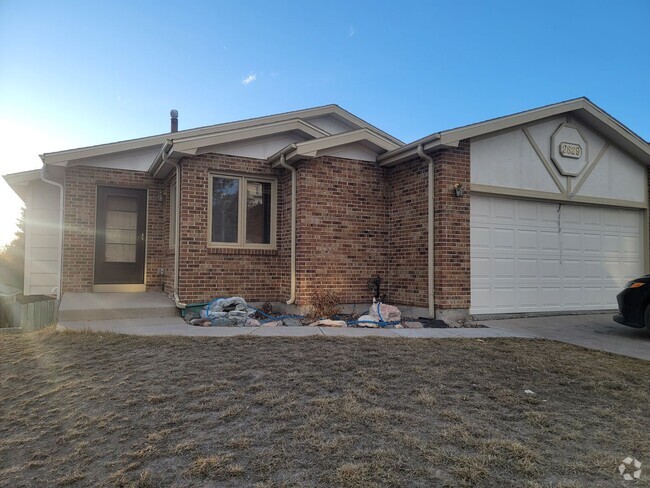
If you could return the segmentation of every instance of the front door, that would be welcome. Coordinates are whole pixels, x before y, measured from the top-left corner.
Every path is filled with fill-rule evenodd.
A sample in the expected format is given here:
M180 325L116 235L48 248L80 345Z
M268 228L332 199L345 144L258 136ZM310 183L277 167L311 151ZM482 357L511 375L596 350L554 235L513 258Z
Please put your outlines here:
M105 187L98 187L97 194L97 206L94 284L144 284L144 271L146 231L146 206L147 190Z

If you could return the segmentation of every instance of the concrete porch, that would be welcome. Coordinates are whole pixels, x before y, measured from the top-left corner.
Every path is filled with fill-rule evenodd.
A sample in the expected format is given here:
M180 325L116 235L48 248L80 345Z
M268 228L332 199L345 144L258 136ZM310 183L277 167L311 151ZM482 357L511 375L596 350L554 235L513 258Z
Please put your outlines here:
M65 322L155 318L172 317L179 317L180 314L173 301L161 292L137 292L133 293L66 293L61 300L58 317L59 323Z

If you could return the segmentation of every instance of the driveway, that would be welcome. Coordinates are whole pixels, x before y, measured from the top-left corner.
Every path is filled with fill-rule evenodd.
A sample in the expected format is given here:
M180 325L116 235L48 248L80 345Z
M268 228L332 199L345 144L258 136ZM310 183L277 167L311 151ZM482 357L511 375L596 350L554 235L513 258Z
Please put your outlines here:
M553 316L476 321L492 328L505 329L515 332L530 333L543 338L555 340L585 347L647 360L650 360L650 334L644 329L637 329L624 326L613 322L611 313L601 314Z

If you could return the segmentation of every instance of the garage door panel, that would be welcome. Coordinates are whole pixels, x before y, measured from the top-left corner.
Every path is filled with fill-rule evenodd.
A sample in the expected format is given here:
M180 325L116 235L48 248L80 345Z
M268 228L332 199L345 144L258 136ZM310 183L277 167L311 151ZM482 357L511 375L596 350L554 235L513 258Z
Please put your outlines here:
M533 258L518 258L516 265L517 274L517 278L521 280L530 279L535 279L538 275L538 260Z
M472 286L471 295L471 301L473 305L479 309L487 309L491 307L490 291L491 291L489 286L482 287L476 286Z
M546 231L540 231L540 250L545 251L551 251L555 252L560 250L560 239L557 230L550 230Z
M487 227L472 227L470 234L470 238L473 246L477 249L481 248L488 249L490 248L490 229Z
M537 230L521 229L516 229L516 238L517 236L516 245L517 249L521 251L532 250L537 250L539 241L538 234Z
M560 235L556 229L555 234L561 242L562 251L566 253L574 252L575 253L581 253L582 249L581 244L581 234L574 232L564 232Z
M518 288L517 287L518 308L524 310L535 310L539 305L539 291L538 287L529 287L523 286Z
M514 250L514 230L505 228L494 228L491 233L492 237L493 246L495 249L499 249L511 251Z
M555 309L561 305L562 298L561 289L560 287L555 286L553 287L541 287L541 307L545 309Z
M600 254L602 251L601 235L597 234L582 234L582 248L583 252L588 253L596 253Z
M528 222L533 223L537 222L538 218L537 211L537 205L533 202L519 201L516 208L517 212L517 218L519 222Z
M562 295L564 307L569 308L576 307L580 307L583 302L583 295L581 287L564 287L563 290L563 295Z
M509 313L543 311L598 310L616 308L615 297L625 282L635 278L643 272L641 220L641 211L633 210L540 202L494 197L471 196L472 313Z
M633 255L638 255L639 247L639 237L637 236L623 235L621 238L621 250L623 254L628 256Z
M560 270L560 266L559 259L542 259L540 262L540 277L543 279L555 279L559 276Z
M493 275L495 279L506 279L512 281L515 277L515 258L494 258L493 261L494 270Z
M492 210L491 215L495 221L502 222L514 222L515 216L515 206L505 199L500 201L495 201L493 205L491 206Z

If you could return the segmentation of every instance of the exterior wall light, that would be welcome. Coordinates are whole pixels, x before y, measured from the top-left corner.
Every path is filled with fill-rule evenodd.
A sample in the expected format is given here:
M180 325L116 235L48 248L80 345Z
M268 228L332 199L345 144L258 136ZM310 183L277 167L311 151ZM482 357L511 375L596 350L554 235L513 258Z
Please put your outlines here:
M462 197L464 193L464 190L461 184L458 183L454 185L454 193L456 197Z

